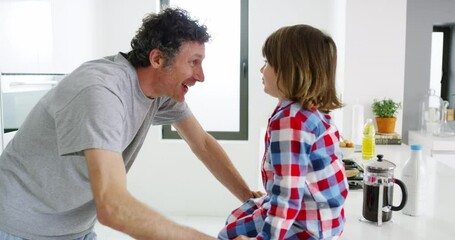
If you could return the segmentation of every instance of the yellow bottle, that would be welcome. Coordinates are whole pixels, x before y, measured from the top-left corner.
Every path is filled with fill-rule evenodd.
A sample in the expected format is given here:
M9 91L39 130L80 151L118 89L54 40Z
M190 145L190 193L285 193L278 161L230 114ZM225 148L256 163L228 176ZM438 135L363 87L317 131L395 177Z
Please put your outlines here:
M367 121L363 129L362 151L362 159L365 160L369 160L373 158L375 154L375 128L372 119L367 119Z

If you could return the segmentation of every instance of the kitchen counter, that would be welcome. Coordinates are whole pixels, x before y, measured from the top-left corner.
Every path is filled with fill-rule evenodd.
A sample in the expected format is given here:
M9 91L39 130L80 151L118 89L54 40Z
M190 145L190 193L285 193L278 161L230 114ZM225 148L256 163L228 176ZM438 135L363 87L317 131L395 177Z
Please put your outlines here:
M454 164L446 164L449 159L455 162L455 157L448 159L439 159L433 156L425 155L425 160L427 183L425 187L425 197L426 207L422 215L415 217L406 215L399 211L392 212L392 220L384 223L380 227L375 223L360 221L362 217L363 189L349 191L345 208L345 213L347 220L344 232L341 239L346 240L367 239L371 240L380 239L453 239L455 227L455 169ZM402 168L405 162L410 156L410 147L406 145L377 145L376 154L383 154L385 159L398 165L394 171L394 177L400 179ZM399 188L396 184L394 187L394 205L398 205L401 200L401 193ZM361 163L360 157L360 153L355 153L353 158L356 162Z
M451 206L455 203L455 167L450 167L439 160L426 156L426 170L428 181L426 188L427 203L424 215L417 217L413 217L405 215L400 211L392 213L392 220L384 223L380 227L373 223L359 221L362 217L363 190L350 190L345 207L345 213L347 221L341 240L360 240L364 239L373 240L431 240L435 239L440 240L453 239L455 227L455 207ZM170 217L180 223L195 228L210 235L215 236L224 225L225 220L225 216L215 217L206 217L186 216L184 217ZM385 146L377 146L377 153L384 155L384 159L394 162L397 166L394 172L396 178L400 179L402 166L410 155L410 147L406 145L397 145ZM130 237L98 224L96 228L99 239L130 239ZM398 205L401 200L401 193L398 186L394 186L394 205ZM354 159L360 163L360 153L354 153ZM455 162L455 157L446 160Z
M408 133L409 143L411 144L415 143L419 143L423 145L426 151L432 155L436 153L436 154L440 153L455 154L455 136L447 137L441 137L430 135L425 134L420 131L409 131Z

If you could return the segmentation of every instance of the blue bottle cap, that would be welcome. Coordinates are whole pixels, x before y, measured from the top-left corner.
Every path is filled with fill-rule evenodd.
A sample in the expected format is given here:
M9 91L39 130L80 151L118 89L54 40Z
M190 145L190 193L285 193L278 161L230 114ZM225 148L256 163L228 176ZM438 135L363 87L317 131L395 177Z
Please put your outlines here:
M412 145L411 146L411 150L422 150L423 149L422 145L418 144L414 144Z

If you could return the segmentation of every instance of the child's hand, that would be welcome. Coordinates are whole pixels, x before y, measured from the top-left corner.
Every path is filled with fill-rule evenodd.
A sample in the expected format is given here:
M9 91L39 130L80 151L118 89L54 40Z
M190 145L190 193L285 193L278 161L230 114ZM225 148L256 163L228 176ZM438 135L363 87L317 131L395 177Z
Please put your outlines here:
M265 195L266 194L260 191L251 191L253 198L259 198Z
M233 240L246 240L257 239L255 238L249 238L245 236L241 235L242 236L239 236Z

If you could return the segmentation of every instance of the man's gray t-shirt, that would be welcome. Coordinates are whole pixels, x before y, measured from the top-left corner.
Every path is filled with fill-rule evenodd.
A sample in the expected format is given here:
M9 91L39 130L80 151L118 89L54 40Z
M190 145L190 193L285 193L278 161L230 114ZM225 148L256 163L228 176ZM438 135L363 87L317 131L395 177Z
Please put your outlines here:
M119 53L118 55L85 63L70 74L44 96L32 110L12 141L8 145L0 157L0 230L28 239L72 239L83 236L92 230L96 219L96 212L83 151L90 148L103 149L122 153L127 171L135 159L149 129L150 125L159 125L172 123L184 118L191 112L185 103L179 103L167 97L148 99L141 90L134 67Z

